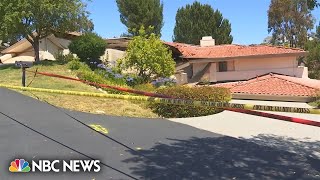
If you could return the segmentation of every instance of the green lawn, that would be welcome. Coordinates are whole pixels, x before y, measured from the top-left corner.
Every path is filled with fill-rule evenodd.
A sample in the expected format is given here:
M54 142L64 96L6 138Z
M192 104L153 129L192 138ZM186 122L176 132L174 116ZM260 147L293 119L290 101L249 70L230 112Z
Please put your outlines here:
M100 98L79 96L67 95L54 94L34 92L18 91L24 94L33 97L37 96L42 100L44 100L56 106L65 108L67 109L93 113L99 113L104 112L104 114L120 116L141 117L157 117L157 115L151 112L151 110L147 108L145 104L141 103L136 103L129 101L113 99ZM102 93L95 88L79 82L55 78L38 75L37 76L29 87L34 87L52 89L68 90L77 91L95 92ZM48 72L72 77L76 77L74 72L70 71L65 65L52 61L46 61L38 65L32 67L28 70L36 70L37 67L39 72ZM4 84L20 86L21 84L21 69L16 68L13 66L5 66L0 68L0 83ZM32 80L34 74L30 73L27 73L27 85Z

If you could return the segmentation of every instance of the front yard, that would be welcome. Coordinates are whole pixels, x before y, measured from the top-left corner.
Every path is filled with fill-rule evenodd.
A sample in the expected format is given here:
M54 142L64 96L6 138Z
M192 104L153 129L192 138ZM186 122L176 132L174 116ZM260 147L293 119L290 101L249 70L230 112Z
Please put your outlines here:
M38 97L40 100L44 100L56 106L68 109L73 110L92 113L101 113L109 115L123 116L136 117L144 117L153 118L158 116L151 111L151 110L147 108L145 104L141 103L136 103L129 101L112 99L78 96L55 94L32 92L33 93L20 91L21 93L29 96L34 98ZM51 89L69 90L76 91L95 92L102 93L95 88L79 82L72 81L37 75L30 87L46 88ZM49 61L45 61L38 65L33 66L30 70L36 70L37 67L39 72L48 72L66 76L75 77L75 73L69 70L65 64L60 64L57 62ZM21 84L21 70L16 68L13 66L0 66L0 83L4 84L20 86ZM33 78L33 73L27 73L27 85Z

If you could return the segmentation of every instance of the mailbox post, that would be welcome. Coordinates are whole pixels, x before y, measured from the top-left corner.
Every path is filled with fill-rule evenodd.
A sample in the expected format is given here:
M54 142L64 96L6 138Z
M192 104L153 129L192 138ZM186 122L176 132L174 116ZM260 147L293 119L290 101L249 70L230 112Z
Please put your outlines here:
M22 70L22 86L25 87L26 85L26 68L30 68L33 64L32 62L16 61L15 64L15 66L21 68Z

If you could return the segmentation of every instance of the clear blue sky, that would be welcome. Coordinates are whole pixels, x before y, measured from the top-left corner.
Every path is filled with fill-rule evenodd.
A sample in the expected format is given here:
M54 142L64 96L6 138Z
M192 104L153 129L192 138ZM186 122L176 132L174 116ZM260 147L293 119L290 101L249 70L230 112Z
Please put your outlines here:
M260 44L267 35L268 37L267 26L267 11L271 0L198 0L199 2L209 4L215 9L219 9L222 13L224 17L230 20L232 27L232 34L234 38L233 44ZM105 38L119 37L122 33L126 32L126 28L120 21L120 15L115 0L94 0L88 4L88 9L91 13L90 17L92 18L95 26L95 32ZM178 8L186 5L187 4L191 4L196 0L163 0L164 6L164 26L162 29L162 39L166 41L172 41L173 31L175 24L175 16ZM318 9L313 12L317 20L320 18L320 10ZM318 26L318 20L316 24Z

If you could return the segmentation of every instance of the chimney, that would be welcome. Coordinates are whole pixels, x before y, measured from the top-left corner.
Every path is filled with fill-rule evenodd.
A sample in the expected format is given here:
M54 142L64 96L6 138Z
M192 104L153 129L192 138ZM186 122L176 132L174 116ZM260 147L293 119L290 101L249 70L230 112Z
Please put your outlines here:
M200 46L202 47L215 46L215 39L212 38L212 36L206 36L202 37L202 40L200 40Z

